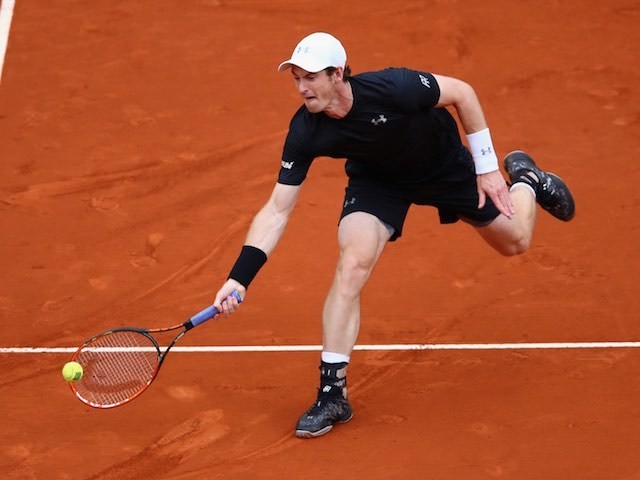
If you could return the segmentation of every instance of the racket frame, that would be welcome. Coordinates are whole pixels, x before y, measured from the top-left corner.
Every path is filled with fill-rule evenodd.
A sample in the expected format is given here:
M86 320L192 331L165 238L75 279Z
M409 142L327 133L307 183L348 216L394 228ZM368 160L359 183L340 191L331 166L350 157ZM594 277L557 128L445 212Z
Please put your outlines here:
M140 390L126 399L108 404L101 404L88 400L81 395L76 387L76 382L69 382L69 385L74 395L82 402L91 407L99 409L108 409L120 406L130 402L146 391L157 376L170 350L188 331L209 320L219 313L215 306L211 305L182 323L168 327L148 329L133 327L119 327L107 330L97 334L88 339L80 346L72 356L71 361L76 361L84 349L97 339L114 333L127 331L141 334L150 339L156 350L158 362L154 372L150 378ZM162 351L157 339L151 334L168 332L182 328L183 330L177 334L164 351ZM238 292L233 292L232 296L236 298L240 304L242 298Z

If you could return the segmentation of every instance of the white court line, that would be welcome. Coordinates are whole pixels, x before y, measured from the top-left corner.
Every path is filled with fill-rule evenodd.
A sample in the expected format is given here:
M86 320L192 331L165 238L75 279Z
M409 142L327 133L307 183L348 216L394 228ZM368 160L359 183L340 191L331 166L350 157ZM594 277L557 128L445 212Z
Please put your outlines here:
M358 351L408 351L431 350L515 350L528 349L533 350L562 349L640 348L640 342L569 342L565 343L516 343L472 344L398 344L376 345L356 345L354 349ZM322 351L322 345L272 345L268 346L175 346L171 352L195 353L263 352L291 352ZM78 349L75 347L5 347L0 349L0 354L73 353Z
M2 0L0 8L0 81L1 81L5 55L7 49L9 33L15 4L15 0Z

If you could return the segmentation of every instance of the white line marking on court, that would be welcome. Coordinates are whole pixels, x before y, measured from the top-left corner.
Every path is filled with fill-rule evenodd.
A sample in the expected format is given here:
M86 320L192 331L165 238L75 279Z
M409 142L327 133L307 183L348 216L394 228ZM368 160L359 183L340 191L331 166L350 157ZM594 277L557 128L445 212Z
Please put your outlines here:
M640 342L567 342L565 343L512 343L466 344L398 344L376 345L356 345L354 349L358 351L409 351L432 350L520 350L524 349L537 350L560 349L585 349L640 348ZM171 352L196 353L222 353L245 352L293 352L322 351L322 345L272 345L268 346L177 346L172 348ZM0 349L0 354L73 353L78 349L75 347L5 347ZM162 350L167 347L161 347Z
M1 81L4 62L5 55L7 49L9 33L14 10L15 0L2 0L0 8L0 81Z

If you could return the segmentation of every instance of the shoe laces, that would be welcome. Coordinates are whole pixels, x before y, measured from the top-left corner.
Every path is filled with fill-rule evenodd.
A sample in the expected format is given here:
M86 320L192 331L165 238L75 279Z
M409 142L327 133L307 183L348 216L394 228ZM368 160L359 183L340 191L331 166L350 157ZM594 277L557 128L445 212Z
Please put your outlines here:
M332 407L339 408L341 407L340 403L345 398L341 395L343 394L329 393L324 392L318 388L318 394L316 402L311 406L307 412L307 415L312 415L323 409L323 407L327 404L331 405Z
M550 176L546 176L543 182L540 183L540 190L543 196L549 199L554 198L557 194L556 186L554 184Z

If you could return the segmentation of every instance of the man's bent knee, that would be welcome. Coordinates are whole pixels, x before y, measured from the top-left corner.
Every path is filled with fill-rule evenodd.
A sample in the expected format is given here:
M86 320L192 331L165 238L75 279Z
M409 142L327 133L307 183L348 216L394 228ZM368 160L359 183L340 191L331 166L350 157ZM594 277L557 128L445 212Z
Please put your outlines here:
M478 232L489 245L502 255L507 256L513 256L523 254L529 249L532 239L532 235L524 229L515 227L513 223L505 218L500 217L488 226L476 228Z
M495 243L489 242L493 247L496 250L502 255L507 257L520 255L524 253L529 249L531 242L531 238L527 236L522 235L522 236L505 241Z

